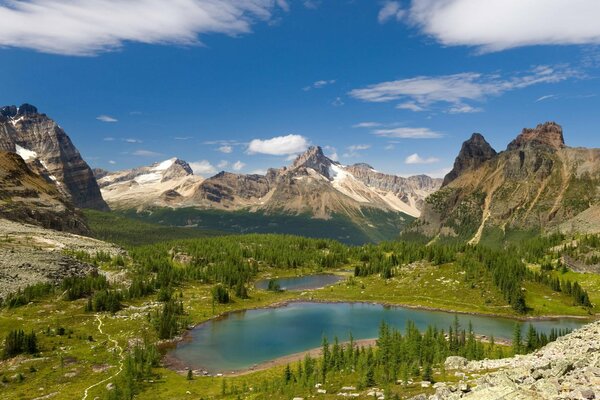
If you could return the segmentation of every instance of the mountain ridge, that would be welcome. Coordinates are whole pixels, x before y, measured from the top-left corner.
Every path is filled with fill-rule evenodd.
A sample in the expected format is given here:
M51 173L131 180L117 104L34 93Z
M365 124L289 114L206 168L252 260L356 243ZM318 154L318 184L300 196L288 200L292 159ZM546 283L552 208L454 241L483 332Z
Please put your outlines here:
M600 204L600 149L572 148L565 145L562 127L554 122L547 122L532 128L525 128L502 152L494 154L481 140L477 139L480 146L488 151L463 152L472 145L472 137L463 145L452 172L446 176L442 188L427 199L423 214L410 230L432 238L467 241L471 243L478 243L482 237L495 231L503 235L512 230L544 232L564 228L564 224L577 220L578 215ZM593 227L587 231L600 231L600 217L593 221L587 220Z

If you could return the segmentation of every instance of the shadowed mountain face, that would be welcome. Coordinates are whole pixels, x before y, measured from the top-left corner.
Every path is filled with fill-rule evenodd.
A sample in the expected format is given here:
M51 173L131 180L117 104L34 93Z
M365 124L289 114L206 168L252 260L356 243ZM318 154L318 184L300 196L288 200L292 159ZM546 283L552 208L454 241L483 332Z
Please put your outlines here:
M39 113L35 107L24 103L21 107L12 106L0 107L0 150L19 154L25 161L30 168L41 176L54 182L59 190L78 208L90 208L104 210L109 209L102 197L92 171L63 129L55 122L44 114Z
M507 150L497 154L481 136L476 134L465 143L456 161L453 171L446 176L443 188L428 198L422 215L413 229L431 238L436 237L478 242L486 235L495 232L505 233L512 230L544 231L558 229L565 230L600 231L600 193L598 189L600 182L600 149L570 148L565 145L561 126L553 122L548 122L531 129L524 129L520 135L508 145Z
M54 183L33 172L18 154L0 151L0 217L9 219L14 221L23 222L52 229L77 233L87 233L88 230L83 218L74 208L70 202L56 187Z

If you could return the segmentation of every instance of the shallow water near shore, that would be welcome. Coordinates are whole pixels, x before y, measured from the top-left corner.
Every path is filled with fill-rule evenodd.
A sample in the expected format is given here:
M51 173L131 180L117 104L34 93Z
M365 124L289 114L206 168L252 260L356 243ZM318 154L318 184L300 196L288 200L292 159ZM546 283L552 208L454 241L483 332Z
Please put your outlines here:
M407 321L413 321L421 331L431 324L447 331L457 315L461 326L466 328L471 321L475 334L493 336L498 339L511 339L515 323L520 323L524 332L530 322L519 322L512 319L488 316L458 314L446 312L362 303L332 303L294 302L280 307L234 312L200 325L190 331L187 340L177 344L176 348L169 352L169 356L180 364L195 369L205 369L212 373L244 370L273 359L319 347L324 335L331 343L336 335L341 342L348 340L350 331L355 339L377 338L380 322L384 320L393 327L404 330ZM534 320L530 323L540 332L549 333L551 329L577 328L588 322L580 319L559 318L552 320Z
M295 291L319 289L336 283L344 279L342 276L330 274L317 274L313 275L308 275L296 277L274 278L273 279L280 287L281 290L291 290ZM257 282L255 286L257 289L266 290L268 289L269 281L272 279L264 279Z

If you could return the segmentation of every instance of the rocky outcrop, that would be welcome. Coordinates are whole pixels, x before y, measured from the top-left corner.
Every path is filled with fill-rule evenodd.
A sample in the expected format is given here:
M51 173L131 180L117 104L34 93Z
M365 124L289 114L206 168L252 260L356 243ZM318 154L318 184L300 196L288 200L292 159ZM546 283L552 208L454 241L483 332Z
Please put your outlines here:
M446 186L466 171L474 170L487 161L495 157L497 153L480 133L474 133L469 140L465 141L454 163L453 169L445 176L442 186Z
M429 400L456 399L460 398L486 400L515 399L600 399L600 320L587 325L549 344L543 348L529 355L497 360L472 361L465 365L452 364L453 369L468 376L496 369L497 372L487 373L469 382L464 380L456 384L438 384L435 395L429 396Z
M57 188L52 179L45 179L32 171L21 157L16 153L0 152L0 216L11 220L33 224L47 228L76 233L87 233L88 229L83 217L73 206L70 202Z
M565 147L562 127L555 122L547 122L538 125L534 128L524 128L519 136L509 144L507 150L514 150L530 146L543 146L555 150Z
M427 199L422 215L412 230L431 238L450 238L461 241L476 243L489 234L501 235L514 230L541 231L568 230L585 224L586 233L600 232L600 215L597 211L600 201L600 149L571 148L564 145L562 128L554 122L549 122L532 129L524 129L520 135L508 145L507 150L487 159L474 157L479 162L470 164L462 151L454 168L460 172L447 177L445 186ZM484 144L486 155L491 155L488 147ZM481 145L483 139L475 138ZM462 148L472 148L470 144Z
M312 146L302 154L297 157L289 169L289 171L296 171L302 169L310 168L326 178L331 178L329 173L330 167L334 162L325 156L320 146Z
M65 254L65 250L82 251L94 256L98 251L113 255L124 254L122 250L114 245L87 237L42 228L37 226L15 222L0 218L0 235L4 240L0 241L0 298L4 298L7 294L29 285L41 282L57 283L69 276L83 276L96 271L96 267L79 261Z
M416 209L421 210L423 206L425 198L439 189L442 183L441 179L432 178L426 175L419 175L408 177L402 177L379 172L369 165L364 163L359 163L346 167L346 170L352 174L357 179L370 187L392 193L403 202L410 205Z
M201 205L213 205L219 208L237 208L240 206L254 205L257 200L259 202L270 190L270 183L265 176L254 174L249 175L237 174L222 171L216 175L205 180L199 187L194 196L194 203Z
M19 154L27 163L33 171L55 182L59 191L63 192L74 205L79 208L91 208L103 210L109 209L102 197L92 171L63 129L45 114L39 113L35 107L28 104L24 104L19 107L13 106L0 107L0 150Z

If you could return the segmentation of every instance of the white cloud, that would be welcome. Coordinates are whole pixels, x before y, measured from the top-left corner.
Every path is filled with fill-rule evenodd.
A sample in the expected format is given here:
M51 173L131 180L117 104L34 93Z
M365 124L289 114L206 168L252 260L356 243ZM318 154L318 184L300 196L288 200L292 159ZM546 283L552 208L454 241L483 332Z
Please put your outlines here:
M308 9L316 9L321 5L321 1L319 0L305 0L303 3L304 7Z
M229 165L229 162L226 160L221 160L217 165L217 166L219 169L223 169Z
M289 7L285 0L173 0L166 2L162 0L31 0L0 2L0 47L22 47L48 53L83 56L91 55L120 48L126 42L139 42L149 44L197 45L201 43L198 36L205 34L224 34L232 36L249 33L254 22L270 20L277 7L287 11Z
M414 164L429 164L436 163L440 161L438 158L433 157L423 158L416 153L414 153L406 158L405 160L405 164L413 165Z
M189 163L189 164L192 169L194 173L194 174L204 176L211 175L217 172L215 168L209 161L205 160L199 160L201 161L197 161Z
M337 153L337 149L335 147L328 145L327 145L322 148L326 154L331 160L335 161L339 161L339 157Z
M319 80L315 82L310 85L303 88L304 91L308 91L312 89L319 89L325 86L334 84L337 81L334 79L330 80Z
M351 145L347 147L347 152L345 152L342 156L346 158L352 158L357 157L361 154L358 153L363 150L366 150L372 147L368 144L357 144L355 145Z
M137 150L132 153L135 156L149 157L153 157L162 156L162 154L160 153L148 150L140 149L141 150Z
M133 138L126 138L121 140L125 141L124 142L132 144L141 143L142 143L142 140L137 139Z
M193 138L190 136L183 136L185 137L179 136L174 137L175 140L179 140L183 141L188 140Z
M600 2L596 0L480 0L412 0L409 15L410 22L420 28L422 32L445 45L459 45L476 46L482 51L490 52L531 45L555 45L596 44L600 43L600 25L597 20L600 13Z
M360 122L362 123L358 123L352 126L354 128L372 128L382 126L382 124L377 122Z
M245 167L246 165L246 164L238 160L232 166L233 170L235 171L239 171Z
M108 163L112 165L115 165L116 163L117 162L113 160L109 160Z
M399 104L395 107L398 109L404 109L416 112L426 111L427 110L423 107L418 105L414 102L407 102Z
M300 135L294 134L288 134L290 135L274 137L270 139L263 140L259 139L253 139L248 146L248 153L253 154L258 153L272 155L286 155L299 153L305 151L309 145L309 140Z
M475 112L481 110L466 104L467 101L482 101L491 96L498 96L506 92L526 88L533 85L556 83L569 79L581 77L580 73L566 65L556 65L554 66L537 66L526 72L504 77L497 74L484 74L472 72L438 76L420 76L412 78L384 82L353 90L348 94L357 99L368 102L385 102L405 100L396 107L416 111L422 111L435 104L441 103L449 106L449 112Z
M469 113L473 113L482 112L483 110L482 108L476 107L471 106L467 104L456 104L448 109L448 113L453 114Z
M364 144L358 144L356 145L352 145L347 147L348 150L353 152L356 151L365 150L370 148L371 146L372 145Z
M539 102L551 99L556 99L558 96L554 94L549 94L551 95L546 95L542 96L535 100L535 102Z
M441 138L443 135L440 133L433 131L428 128L420 128L402 127L397 128L389 129L382 129L374 130L372 133L377 136L390 138L411 139L428 139Z
M219 146L218 151L219 151L226 154L232 153L233 149L232 146L228 145L224 145L220 147Z
M263 169L256 169L252 171L251 170L250 174L263 175L265 175L267 172L267 170Z
M392 150L395 149L395 145L393 144L389 144L385 146L384 149L390 151L388 150Z
M399 1L386 1L383 5L378 14L378 20L381 25L393 19L400 21L403 17L405 15L405 11L401 7Z
M115 118L111 116L105 115L104 114L96 117L96 119L102 122L110 123L114 123L119 121ZM0 16L1 14L1 6L0 8ZM2 40L0 37L0 45ZM1 26L0 28L0 32L2 30ZM1 16L0 18L1 20Z

